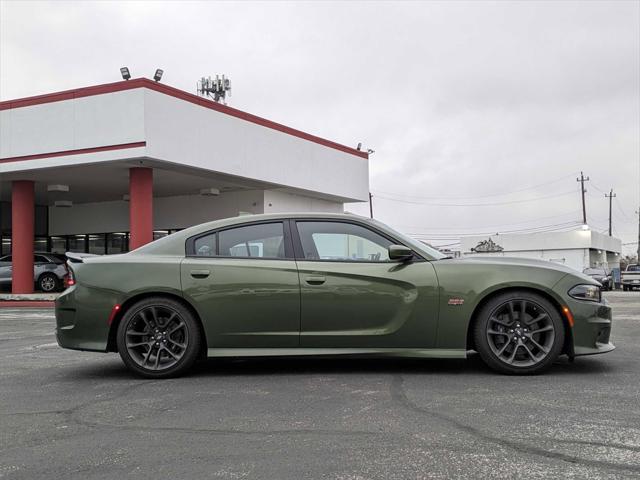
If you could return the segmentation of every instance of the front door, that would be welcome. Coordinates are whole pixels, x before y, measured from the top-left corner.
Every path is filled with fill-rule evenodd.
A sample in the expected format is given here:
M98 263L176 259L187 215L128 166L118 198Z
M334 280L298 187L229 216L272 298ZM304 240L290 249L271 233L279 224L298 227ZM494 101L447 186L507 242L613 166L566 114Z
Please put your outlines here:
M419 258L403 263L389 260L387 246L400 242L357 222L318 220L296 220L291 228L298 233L296 250L301 287L301 347L336 348L429 348L435 345L437 318L437 280L432 263Z
M210 232L189 241L187 247L188 254L181 264L181 278L184 295L194 305L203 321L209 348L282 348L299 347L300 315L300 292L298 275L287 223L281 222L269 222L238 226Z

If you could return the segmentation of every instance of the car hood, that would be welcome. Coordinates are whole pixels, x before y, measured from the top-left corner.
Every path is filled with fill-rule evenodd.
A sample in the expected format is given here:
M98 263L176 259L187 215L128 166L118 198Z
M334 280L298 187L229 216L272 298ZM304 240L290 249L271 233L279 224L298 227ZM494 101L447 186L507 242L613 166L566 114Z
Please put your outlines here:
M480 263L484 265L493 265L497 267L503 266L528 267L552 270L564 274L569 274L589 284L595 284L594 279L576 270L564 265L549 261L529 258L511 257L497 257L469 256L462 258L451 258L435 261L434 264L442 262L450 262L461 266L467 264L476 264Z

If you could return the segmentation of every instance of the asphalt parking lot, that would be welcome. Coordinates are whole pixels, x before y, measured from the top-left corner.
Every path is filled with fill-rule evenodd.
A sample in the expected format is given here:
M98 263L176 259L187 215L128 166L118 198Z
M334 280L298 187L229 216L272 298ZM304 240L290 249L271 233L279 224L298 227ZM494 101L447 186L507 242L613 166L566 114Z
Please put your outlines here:
M53 335L54 319L52 310L0 309L0 478L22 479L177 478L279 479L542 478L628 478L640 476L640 292L607 292L615 317L613 340L618 349L606 355L578 358L573 365L562 358L547 375L532 377L509 377L491 373L475 355L467 360L356 360L330 359L210 360L199 365L190 377L162 381L140 380L126 371L117 354L94 354L58 349Z

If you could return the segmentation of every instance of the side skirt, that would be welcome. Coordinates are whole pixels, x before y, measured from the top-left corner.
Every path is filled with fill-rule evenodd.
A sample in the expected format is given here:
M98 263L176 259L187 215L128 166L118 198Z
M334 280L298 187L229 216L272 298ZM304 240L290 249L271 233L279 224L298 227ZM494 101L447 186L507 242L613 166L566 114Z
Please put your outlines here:
M364 357L382 357L386 356L393 357L427 358L467 358L467 351L463 349L414 349L392 348L362 349L364 348L209 348L207 351L207 357L246 357L279 356L341 356Z

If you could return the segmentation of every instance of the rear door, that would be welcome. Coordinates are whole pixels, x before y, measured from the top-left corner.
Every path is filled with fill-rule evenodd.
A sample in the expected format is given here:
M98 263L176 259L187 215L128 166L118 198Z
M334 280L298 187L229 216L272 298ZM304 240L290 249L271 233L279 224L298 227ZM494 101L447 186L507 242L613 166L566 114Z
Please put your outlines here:
M181 278L184 295L196 308L203 321L210 348L282 348L299 346L300 318L300 287L290 234L288 222L271 221L240 225L207 233L190 239L187 243L187 255L181 265Z
M418 257L408 262L391 261L388 256L388 246L399 242L364 224L348 221L310 219L292 221L296 250L301 286L301 347L338 348L429 348L435 344L437 317L437 279L432 264Z

